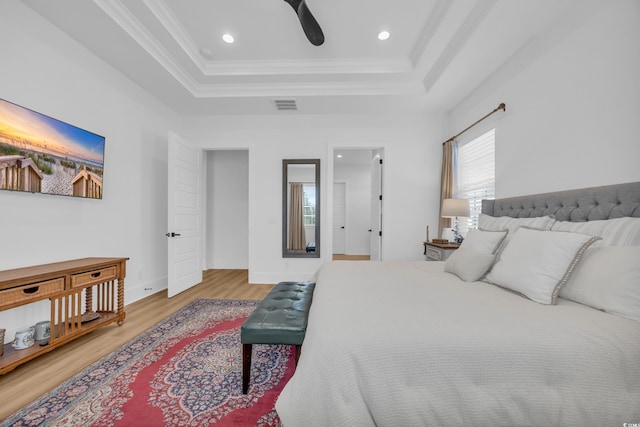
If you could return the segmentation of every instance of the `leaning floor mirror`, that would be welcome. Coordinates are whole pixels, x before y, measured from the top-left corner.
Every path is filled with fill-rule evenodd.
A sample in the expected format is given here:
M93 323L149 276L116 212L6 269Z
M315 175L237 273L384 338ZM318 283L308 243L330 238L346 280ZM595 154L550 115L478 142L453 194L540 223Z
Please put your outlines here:
M320 258L320 159L283 159L282 230L282 257L287 258Z

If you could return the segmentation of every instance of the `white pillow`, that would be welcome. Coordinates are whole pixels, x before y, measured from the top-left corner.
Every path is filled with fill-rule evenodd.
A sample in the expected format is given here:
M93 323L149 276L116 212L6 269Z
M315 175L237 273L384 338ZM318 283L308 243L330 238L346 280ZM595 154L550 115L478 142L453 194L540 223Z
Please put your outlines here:
M511 238L517 229L522 226L535 229L544 230L550 230L555 220L553 217L549 216L526 218L514 218L506 216L498 217L494 217L484 214L480 214L479 221L479 229L489 231L508 230L509 233L502 243L502 244L497 253L496 260L500 259L503 251L508 245Z
M585 249L599 238L576 233L535 230L521 227L515 232L510 241L502 253L500 259L485 278L490 282L522 294L532 300L544 304L555 304L561 286L566 282Z
M494 261L495 255L490 253L483 253L468 248L460 247L449 256L445 264L445 271L454 274L464 281L477 281L485 274Z
M470 230L459 248L450 255L445 264L445 271L456 275L464 281L477 281L486 273L493 263L497 251L500 245L507 235L508 231L492 231Z
M640 246L603 246L587 248L580 262L567 282L560 291L560 297L564 298L634 320L640 320Z
M508 233L508 230L495 231L475 230L470 230L467 234L461 245L461 249L463 248L482 253L489 254L495 254Z
M640 246L640 218L628 217L607 220L601 220L582 222L572 222L558 221L554 223L551 229L561 231L569 231L601 237L603 239L594 245L601 246Z
M529 218L514 218L506 216L498 217L494 217L484 214L480 214L479 219L479 229L489 231L499 231L507 229L511 235L521 226L523 226L543 230L550 230L555 220L552 216L548 216Z

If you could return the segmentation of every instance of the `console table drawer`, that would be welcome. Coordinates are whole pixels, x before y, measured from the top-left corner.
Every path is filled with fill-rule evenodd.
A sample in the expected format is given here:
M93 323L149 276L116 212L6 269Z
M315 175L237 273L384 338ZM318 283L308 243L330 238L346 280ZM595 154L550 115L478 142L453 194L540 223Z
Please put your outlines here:
M64 278L59 278L41 282L39 282L0 291L0 309L2 309L35 301L44 299L50 296L64 291Z
M71 288L84 287L105 282L117 278L117 266L111 266L104 268L84 273L72 275L71 278Z

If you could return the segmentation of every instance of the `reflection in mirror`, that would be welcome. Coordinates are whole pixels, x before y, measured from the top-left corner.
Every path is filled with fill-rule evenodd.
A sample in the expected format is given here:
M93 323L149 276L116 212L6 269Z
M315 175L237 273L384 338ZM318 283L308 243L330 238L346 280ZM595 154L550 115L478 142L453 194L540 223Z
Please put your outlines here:
M298 160L284 159L283 164L283 198L282 250L284 258L320 258L320 159L304 159Z

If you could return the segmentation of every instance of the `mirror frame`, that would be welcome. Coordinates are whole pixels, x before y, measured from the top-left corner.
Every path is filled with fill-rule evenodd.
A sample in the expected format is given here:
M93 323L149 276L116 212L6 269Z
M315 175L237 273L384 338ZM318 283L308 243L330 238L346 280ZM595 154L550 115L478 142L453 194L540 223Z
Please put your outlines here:
M320 220L320 159L283 159L282 164L282 256L284 258L320 258L320 237L321 233ZM315 252L295 252L288 250L288 166L297 164L308 164L315 165L316 208L315 229Z

